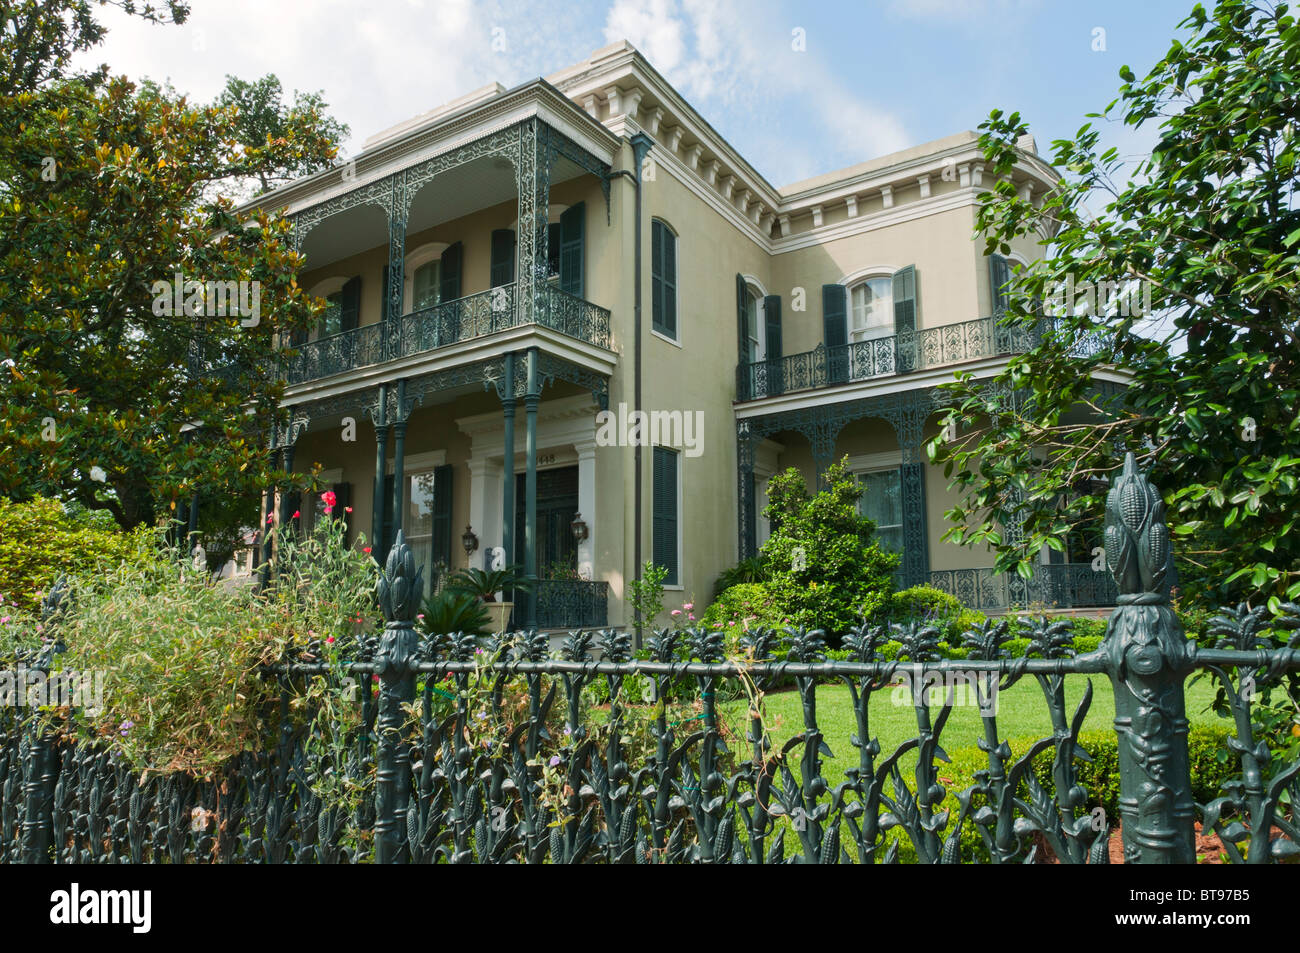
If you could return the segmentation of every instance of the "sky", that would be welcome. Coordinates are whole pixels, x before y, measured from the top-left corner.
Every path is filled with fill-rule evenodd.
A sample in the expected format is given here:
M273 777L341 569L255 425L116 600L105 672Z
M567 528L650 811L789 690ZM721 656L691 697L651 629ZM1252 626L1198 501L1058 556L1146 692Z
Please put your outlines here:
M777 187L965 130L974 130L993 108L1019 112L1028 120L1042 154L1050 155L1050 140L1069 135L1116 96L1124 64L1142 75L1164 54L1193 0L860 0L856 2L785 2L781 0L367 0L192 0L192 15L184 26L142 24L110 8L100 15L110 31L104 43L82 59L85 65L106 62L115 73L167 82L200 102L215 100L228 73L248 80L274 72L287 90L320 90L333 114L352 128L343 154L356 156L368 136L496 80L508 88L575 63L611 42L627 38L755 168ZM1149 151L1155 135L1111 124L1102 140L1129 157Z

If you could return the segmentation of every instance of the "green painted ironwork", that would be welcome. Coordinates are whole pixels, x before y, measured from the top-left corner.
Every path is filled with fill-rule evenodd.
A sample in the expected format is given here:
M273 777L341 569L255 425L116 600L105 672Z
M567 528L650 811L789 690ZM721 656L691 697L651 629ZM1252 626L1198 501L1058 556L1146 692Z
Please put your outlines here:
M1113 578L1107 571L1092 568L1091 563L1037 564L1032 578L1026 579L1014 574L996 573L991 569L930 570L929 585L955 596L967 607L984 611L1041 606L1052 608L1081 608L1114 607L1118 591Z
M632 658L629 632L573 630L555 655L545 634L423 637L412 626L421 577L404 539L393 547L377 589L385 630L354 645L345 670L364 685L379 677L378 694L359 692L359 729L348 738L345 762L324 764L308 743L313 728L287 717L296 687L333 669L312 647L265 670L281 687L281 712L266 751L246 751L207 781L178 774L138 777L103 750L55 740L35 711L0 705L0 862L528 863L896 863L904 847L922 863L1026 863L1048 848L1061 863L1106 863L1115 817L1098 818L1075 766L1090 757L1078 735L1093 698L1090 682L1072 708L1065 697L1067 674L1105 675L1114 681L1125 860L1137 863L1191 862L1195 821L1219 835L1229 861L1262 864L1292 859L1300 850L1300 759L1269 751L1254 734L1251 713L1258 690L1300 670L1300 605L1286 604L1276 624L1261 609L1242 606L1219 615L1215 649L1197 648L1183 636L1168 602L1169 545L1160 498L1129 458L1107 501L1107 565L1117 581L1119 603L1098 651L1075 654L1068 620L1043 620L1032 629L1025 657L1008 657L1006 620L986 623L965 634L966 660L941 660L938 631L922 623L856 629L842 635L848 659L828 662L822 632L754 630L742 636L739 654L725 655L722 631L659 630L648 643L648 657ZM1182 685L1197 670L1222 685L1234 717L1228 752L1241 774L1205 805L1192 802ZM941 763L958 740L947 729L955 695L929 691L961 681L980 710L977 742L989 762L970 785L949 795ZM992 700L1023 678L1038 683L1053 729L1021 753L1009 747ZM655 705L648 750L629 745L630 706L646 703L635 675L660 699L688 685L696 706L683 714ZM757 695L791 683L801 704L800 726L777 746ZM872 731L873 707L893 699L912 708L916 733L890 752ZM850 737L830 736L818 712L818 688L829 682L845 686L856 721ZM362 800L348 809L321 797L312 781L330 767L360 784ZM738 701L744 740L726 731L722 693ZM48 671L57 643L52 639L22 660ZM822 759L856 750L851 769L832 777ZM602 684L610 704L594 718L583 693ZM888 659L881 650L888 639L901 645ZM53 605L45 633L59 631Z
M608 583L604 581L559 579L540 579L532 594L536 602L536 626L541 629L591 629L602 628L608 624Z

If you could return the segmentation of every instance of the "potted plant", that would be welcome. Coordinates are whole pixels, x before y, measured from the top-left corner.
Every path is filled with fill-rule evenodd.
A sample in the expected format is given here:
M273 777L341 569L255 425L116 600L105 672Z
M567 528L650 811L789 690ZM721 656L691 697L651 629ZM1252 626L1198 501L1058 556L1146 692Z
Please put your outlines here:
M529 591L535 586L535 579L521 573L518 566L510 566L499 570L488 570L473 568L459 570L447 580L446 590L472 595L482 602L490 617L493 632L501 632L505 630L514 605L513 601L496 601L497 592Z

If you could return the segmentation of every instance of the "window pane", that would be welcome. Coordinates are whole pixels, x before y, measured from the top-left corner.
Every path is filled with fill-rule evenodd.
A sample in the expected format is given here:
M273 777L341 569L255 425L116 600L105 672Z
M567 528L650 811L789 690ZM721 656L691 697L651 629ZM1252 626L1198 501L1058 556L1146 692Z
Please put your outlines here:
M901 476L898 470L883 471L859 474L858 478L864 492L859 502L860 514L876 522L876 533L881 546L895 552L902 552L902 519Z
M758 347L759 341L757 300L751 292L746 295L746 306L748 331L747 354L747 361L752 362L758 360Z
M434 475L432 471L412 475L409 479L409 487L407 505L407 517L405 521L406 531L410 536L432 534L434 495Z
M892 279L883 277L870 279L853 287L851 294L851 340L867 340L892 334L894 329L894 318L892 304Z
M326 307L319 320L318 327L318 337L324 337L338 333L342 330L341 324L342 314L342 292L337 292L326 298Z
M415 271L413 281L413 308L417 310L435 305L439 301L440 271L440 262L435 260L422 265Z

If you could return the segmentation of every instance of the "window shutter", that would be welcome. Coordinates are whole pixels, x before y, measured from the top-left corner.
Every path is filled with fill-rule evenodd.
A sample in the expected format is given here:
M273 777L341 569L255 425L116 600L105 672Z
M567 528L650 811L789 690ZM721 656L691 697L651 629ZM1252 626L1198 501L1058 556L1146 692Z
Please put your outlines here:
M432 552L434 561L442 561L446 566L451 566L452 543L452 498L453 468L450 464L434 468L434 496L432 518Z
M652 222L652 328L676 340L677 336L676 293L676 238L664 223L656 220Z
M514 270L515 260L515 232L509 229L497 229L492 232L491 243L490 286L496 287L508 284L515 280Z
M661 226L664 232L663 245L663 296L666 333L675 340L678 336L678 326L676 309L677 295L676 237L666 226Z
M344 284L341 293L340 330L345 331L355 329L359 323L361 280L360 276L354 276Z
M668 571L665 583L677 586L679 576L677 562L678 536L678 515L677 511L678 489L678 461L676 452L668 448L656 447L654 451L653 468L653 562Z
M735 279L738 334L738 362L742 364L747 363L749 334L747 302L747 286L743 277L738 273Z
M905 373L915 369L919 362L916 331L918 316L919 292L915 266L909 265L896 272L892 277L892 289L897 347L896 368L898 373Z
M439 300L444 303L461 297L461 279L463 247L459 241L448 247L441 255L440 264L440 281Z
M559 282L561 290L580 297L584 295L584 245L585 203L578 203L565 211L560 217Z
M824 284L822 288L823 310L823 328L827 367L827 383L842 383L848 381L847 312L847 288L839 284Z
M1008 260L1000 255L994 254L988 257L989 270L990 292L992 315L996 317L1001 315L1007 307L1008 301L1006 286L1010 278L1010 270Z

